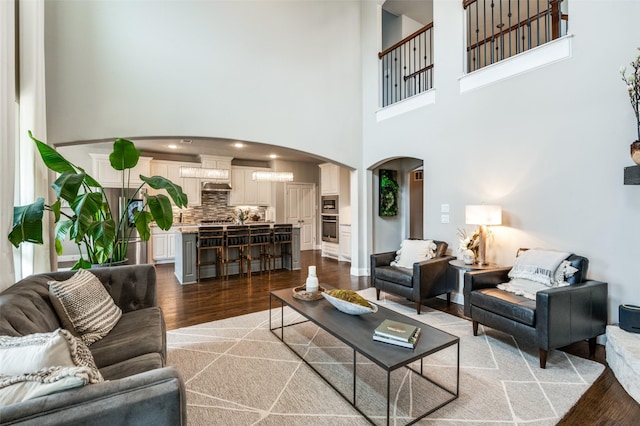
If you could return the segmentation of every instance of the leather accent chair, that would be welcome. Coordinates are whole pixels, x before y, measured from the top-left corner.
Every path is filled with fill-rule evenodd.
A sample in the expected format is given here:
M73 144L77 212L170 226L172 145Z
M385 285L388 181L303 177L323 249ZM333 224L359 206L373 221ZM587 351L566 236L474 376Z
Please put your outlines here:
M497 288L498 284L509 282L510 267L484 271L475 271L464 273L464 314L472 319L473 333L477 337L478 323L510 334L523 342L536 345L539 349L540 368L545 368L548 350L563 347L582 340L588 340L590 356L594 356L597 336L605 333L608 315L607 311L608 283L586 279L588 267L588 258L572 254L567 259L578 271L571 277L567 279L569 286L559 287L551 287L536 293L536 301Z
M457 289L456 280L451 278L449 262L456 257L445 255L448 247L447 242L433 240L436 245L434 257L428 260L414 263L413 270L389 265L397 257L394 251L370 255L371 286L376 288L376 296L379 301L381 290L393 294L404 297L416 303L416 312L420 314L422 301L447 293L447 304L450 304L450 292Z

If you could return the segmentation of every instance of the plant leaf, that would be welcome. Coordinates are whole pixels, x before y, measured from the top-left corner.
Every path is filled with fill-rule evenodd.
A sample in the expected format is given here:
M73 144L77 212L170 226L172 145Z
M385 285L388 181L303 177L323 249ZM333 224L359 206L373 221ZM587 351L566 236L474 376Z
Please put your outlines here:
M34 203L27 205L14 207L13 227L8 236L9 241L17 248L23 242L29 242L39 244L43 244L42 229L42 221L44 210L44 197L39 197Z
M29 137L34 141L43 161L48 168L58 173L76 173L74 166L53 148L35 138L30 131L28 131Z
M62 242L66 239L66 236L69 230L73 225L73 221L71 220L58 221L55 228L55 243L56 253L60 256L63 252Z
M138 232L139 236L142 241L148 241L150 238L150 224L153 220L153 215L149 212L143 211L136 214L135 221L135 226Z
M159 195L151 196L147 195L147 201L151 214L159 227L163 230L167 230L171 228L173 221L173 215L170 201L164 194L157 194Z
M59 176L51 186L54 190L57 198L61 198L71 203L77 196L80 188L85 179L85 173L76 173L64 172Z
M60 220L61 214L61 204L60 199L57 199L50 207L51 210L54 214L54 221L56 224Z
M84 269L90 269L92 266L92 264L88 261L82 258L75 263L71 269L73 270Z
M108 156L112 167L116 170L120 170L131 169L137 165L141 151L135 148L135 145L129 140L119 138L114 141L113 152Z
M149 185L152 189L165 189L169 195L172 199L175 205L179 208L188 207L188 199L187 195L183 192L181 186L180 186L165 178L160 176L153 176L149 178L144 176L140 175L140 179Z
M103 203L102 193L96 192L92 192L80 195L75 199L71 205L76 217L72 233L76 242L79 243L92 225L97 220L106 219L98 217Z
M88 174L86 172L83 168L76 166L78 170L85 174L85 184L86 184L91 187L102 188L102 185L93 178Z
M86 232L86 236L90 238L93 242L94 258L92 260L99 264L105 263L113 258L114 246L116 238L116 229L115 222L112 218L107 220L95 221L90 225ZM120 259L112 259L115 261Z

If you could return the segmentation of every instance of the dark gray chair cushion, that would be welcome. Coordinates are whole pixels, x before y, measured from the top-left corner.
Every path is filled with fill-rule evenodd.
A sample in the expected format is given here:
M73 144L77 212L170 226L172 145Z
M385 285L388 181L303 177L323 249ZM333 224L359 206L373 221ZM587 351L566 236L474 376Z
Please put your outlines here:
M97 341L89 347L98 368L102 368L111 365L149 353L156 353L160 355L162 360L166 359L165 349L166 345L165 337L166 335L163 317L160 308L154 307L126 313L104 339Z
M376 278L396 283L410 288L413 284L413 270L404 268L388 266L382 266L376 268Z
M535 326L536 301L495 288L488 288L471 292L471 305L510 319L532 327Z
M154 369L158 369L164 367L164 361L159 353L148 353L134 358L128 359L99 369L105 380L116 380L128 377L137 374L146 372Z

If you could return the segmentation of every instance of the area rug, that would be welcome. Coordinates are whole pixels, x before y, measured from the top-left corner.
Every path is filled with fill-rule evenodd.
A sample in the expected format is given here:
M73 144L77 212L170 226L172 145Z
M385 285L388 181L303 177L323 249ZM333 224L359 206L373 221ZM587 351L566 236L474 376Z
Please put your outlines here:
M174 330L168 332L168 364L176 366L186 383L188 425L365 425L369 423L331 387L269 331L269 310ZM447 332L460 337L460 397L421 420L417 424L467 425L488 424L519 425L555 425L604 370L601 364L554 350L549 353L546 369L539 369L537 348L520 346L510 335L480 326L479 336L473 336L471 322L424 306L421 315L415 315L414 303L386 294L384 299L375 302ZM352 386L351 369L354 354L339 341L310 323L287 328L288 338L298 353L329 377L336 387L348 395ZM402 368L392 375L392 425L405 424L422 409L421 404L430 405L438 396L436 392ZM386 377L381 369L363 357L357 356L358 404L376 424L386 424ZM434 380L455 386L456 346L424 358L424 371ZM284 309L285 323L292 323L302 319L293 310ZM376 290L368 289L360 292L373 302ZM279 323L280 308L273 311Z

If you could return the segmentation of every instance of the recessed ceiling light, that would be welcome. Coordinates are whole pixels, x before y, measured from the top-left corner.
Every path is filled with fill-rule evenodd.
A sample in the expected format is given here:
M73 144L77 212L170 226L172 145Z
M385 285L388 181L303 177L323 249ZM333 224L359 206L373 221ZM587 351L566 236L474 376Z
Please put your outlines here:
M274 159L278 157L276 154L271 154L268 156L272 159Z
M173 144L171 144L167 146L169 147L167 148L173 149L177 149L177 145Z
M239 142L237 142L233 144L234 147L239 148L240 148L244 147L244 144Z

